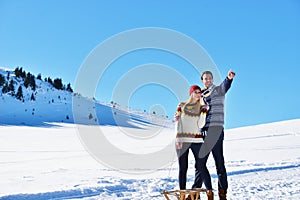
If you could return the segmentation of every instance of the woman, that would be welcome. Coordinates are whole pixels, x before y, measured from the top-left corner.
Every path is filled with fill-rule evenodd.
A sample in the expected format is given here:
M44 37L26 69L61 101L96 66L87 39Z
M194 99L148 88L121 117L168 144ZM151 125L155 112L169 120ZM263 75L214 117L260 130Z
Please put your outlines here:
M176 127L177 134L176 135L176 150L178 158L179 164L179 186L181 190L186 189L186 180L188 165L188 159L189 149L191 149L195 159L195 180L192 188L196 188L201 187L203 181L208 191L207 194L209 200L213 199L212 187L210 175L206 166L206 158L200 158L199 154L201 146L203 142L203 138L200 132L201 127L203 123L200 124L200 119L201 111L203 112L208 110L208 106L206 105L201 97L201 88L197 85L192 85L189 92L190 96L189 99L185 102L180 103L177 108L175 115ZM186 198L190 199L191 197Z

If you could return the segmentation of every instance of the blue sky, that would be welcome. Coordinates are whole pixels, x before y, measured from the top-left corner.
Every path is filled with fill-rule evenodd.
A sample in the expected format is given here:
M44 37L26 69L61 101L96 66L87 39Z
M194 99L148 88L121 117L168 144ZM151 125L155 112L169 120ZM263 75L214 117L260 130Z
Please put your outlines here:
M216 1L212 0L176 1L160 1L156 0L146 1L133 0L129 1L96 1L46 0L42 1L34 0L0 0L0 66L14 69L17 65L34 74L42 73L42 77L61 77L64 83L70 83L74 85L81 65L98 45L115 35L133 29L147 27L158 27L173 30L190 37L203 47L216 64L222 79L226 76L227 71L231 68L238 74L226 98L226 128L230 128L298 118L300 117L300 95L298 87L300 86L300 2L296 0L290 0ZM144 50L131 52L114 61L101 78L94 96L101 101L111 101L114 88L120 79L136 67L149 63L156 63L165 65L175 70L188 80L189 84L200 84L199 73L183 59L171 53L153 49ZM158 84L148 84L133 91L127 105L131 107L149 111L163 108L163 114L171 117L179 100L173 92ZM157 76L162 76L158 71Z

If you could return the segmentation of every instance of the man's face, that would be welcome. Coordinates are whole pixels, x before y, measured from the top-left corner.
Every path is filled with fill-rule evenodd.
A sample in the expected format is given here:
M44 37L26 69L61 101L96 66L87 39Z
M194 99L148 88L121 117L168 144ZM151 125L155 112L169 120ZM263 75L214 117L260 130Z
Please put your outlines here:
M213 77L209 74L204 74L202 78L202 82L205 88L209 88L213 83Z

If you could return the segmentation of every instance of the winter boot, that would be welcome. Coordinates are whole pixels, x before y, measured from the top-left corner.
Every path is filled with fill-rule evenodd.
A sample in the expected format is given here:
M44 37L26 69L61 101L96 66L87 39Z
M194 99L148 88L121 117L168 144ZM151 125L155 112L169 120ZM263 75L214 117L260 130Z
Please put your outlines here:
M222 200L227 200L226 194L228 193L224 190L219 189L218 191L219 199Z
M206 191L207 197L207 199L210 200L214 200L214 192L213 194L212 190L208 190Z

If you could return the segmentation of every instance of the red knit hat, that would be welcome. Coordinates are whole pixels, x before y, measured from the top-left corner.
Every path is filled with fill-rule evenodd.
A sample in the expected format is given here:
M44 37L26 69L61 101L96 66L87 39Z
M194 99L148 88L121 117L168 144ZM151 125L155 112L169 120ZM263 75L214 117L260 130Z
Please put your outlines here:
M192 85L190 88L189 94L190 96L193 92L193 91L197 90L197 89L201 91L201 88L197 85Z

